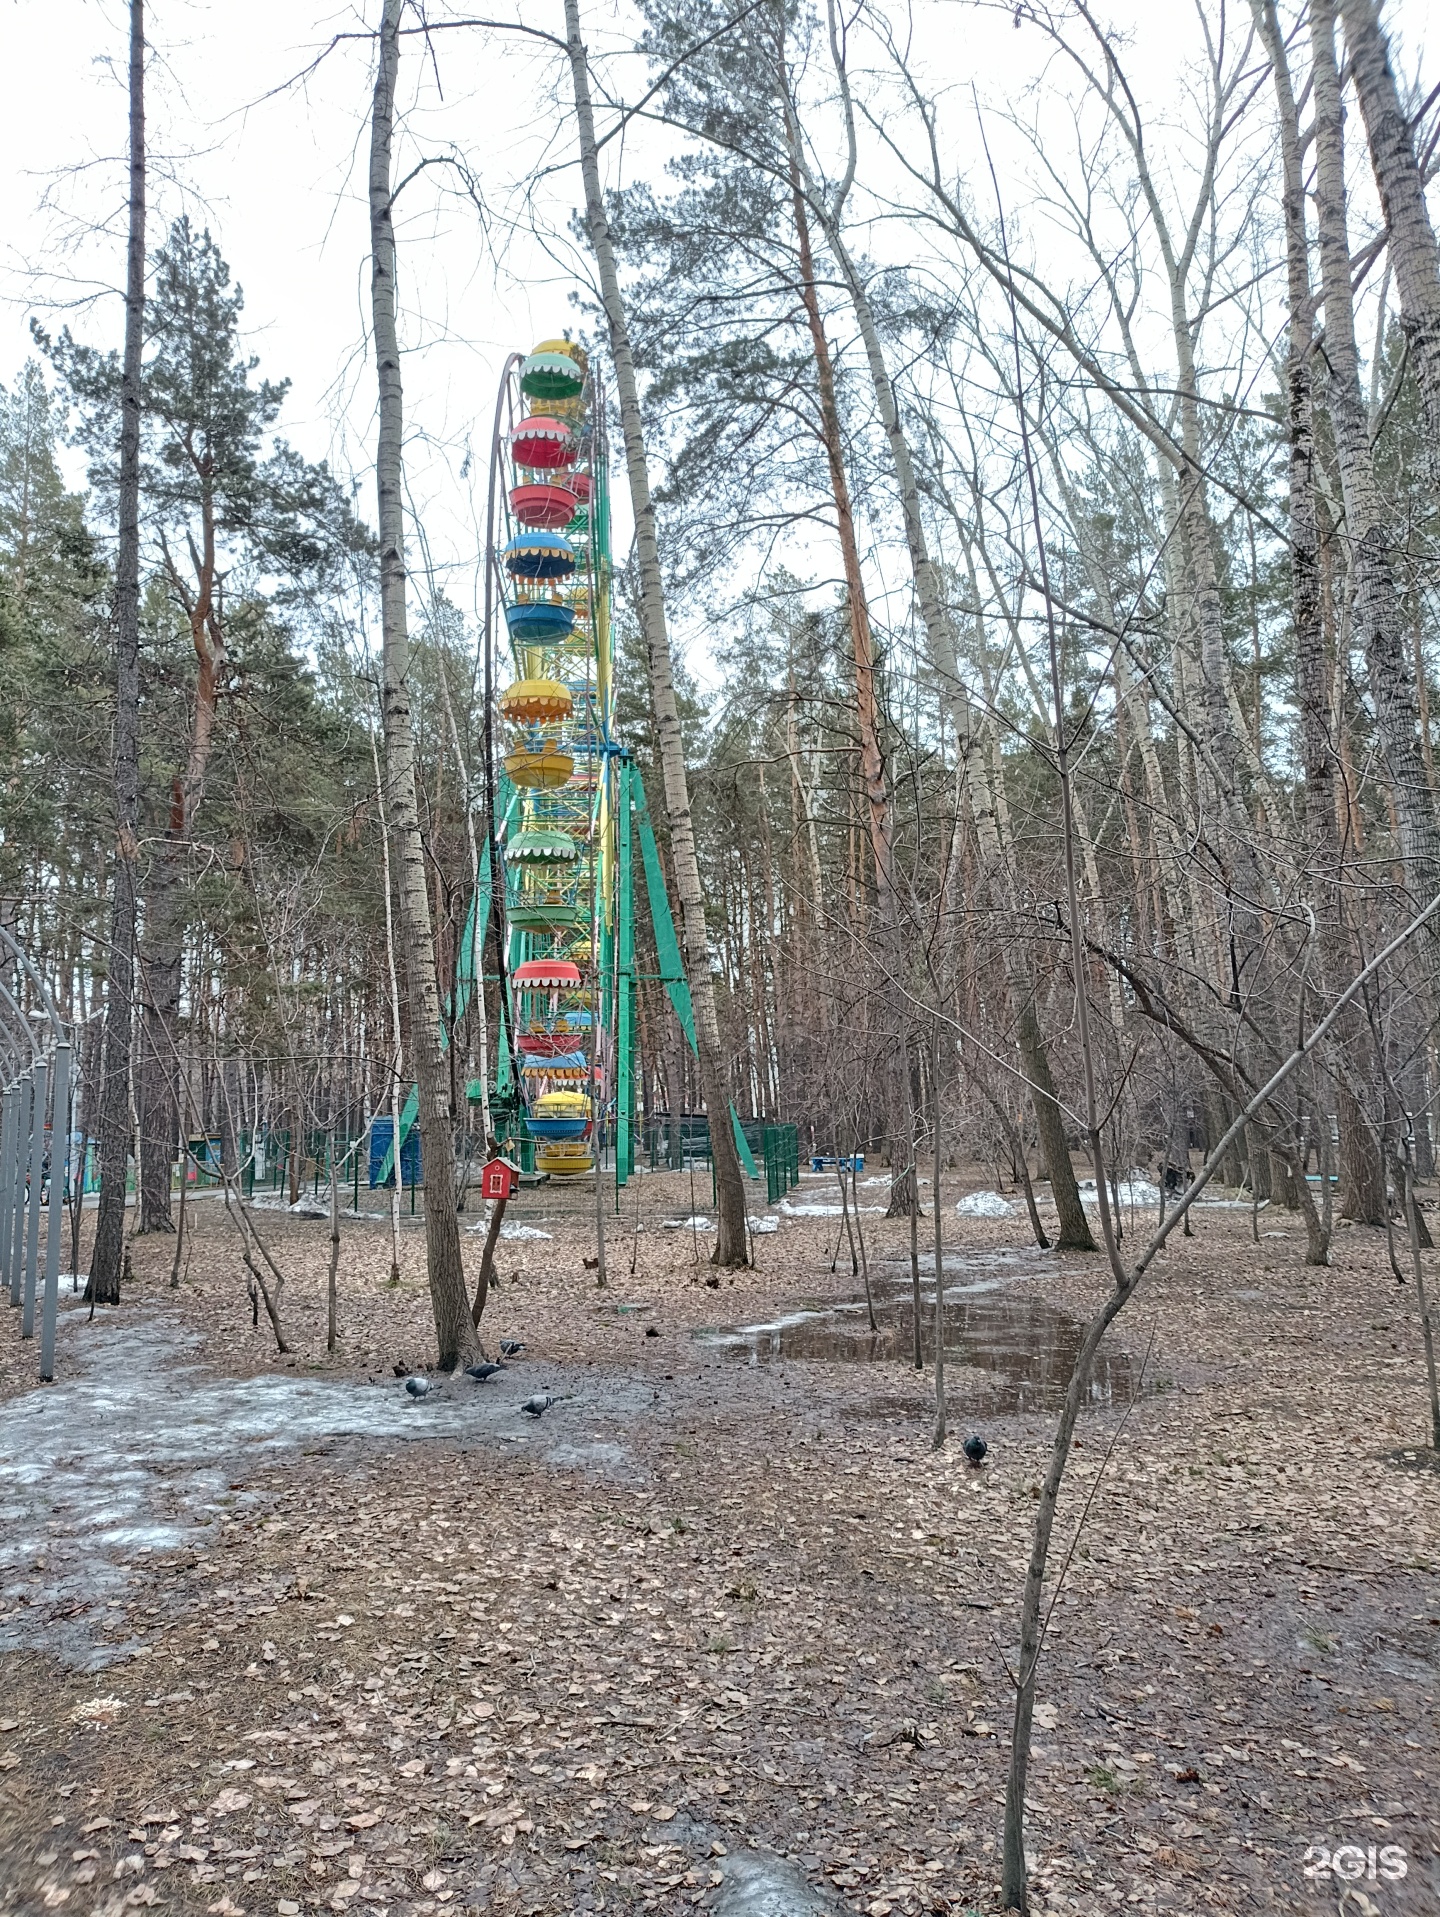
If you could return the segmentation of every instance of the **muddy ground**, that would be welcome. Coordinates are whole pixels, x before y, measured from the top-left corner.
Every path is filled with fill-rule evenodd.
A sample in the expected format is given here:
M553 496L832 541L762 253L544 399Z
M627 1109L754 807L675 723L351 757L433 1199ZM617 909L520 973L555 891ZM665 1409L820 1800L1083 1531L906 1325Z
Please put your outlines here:
M485 1336L526 1341L513 1368L484 1386L457 1377L411 1403L394 1374L432 1351L421 1229L404 1227L402 1284L391 1289L385 1222L345 1222L337 1356L323 1350L327 1226L266 1208L256 1216L284 1271L289 1358L252 1322L234 1233L214 1199L195 1204L179 1290L169 1288L174 1241L136 1239L123 1307L95 1318L66 1301L56 1386L41 1390L15 1313L0 1311L0 1909L257 1913L612 1912L994 1912L1018 1594L1054 1404L1081 1315L1103 1292L1100 1263L1027 1250L1024 1219L959 1218L946 1202L951 1440L932 1451L930 1384L909 1363L905 1223L864 1215L881 1334L871 1338L856 1300L847 1252L832 1277L834 1185L808 1179L755 1245L759 1270L710 1285L705 1234L661 1222L691 1214L688 1177L641 1177L610 1221L608 1287L595 1285L592 1191L526 1192L510 1216L538 1236L505 1239ZM1081 1525L1052 1617L1029 1789L1033 1910L1440 1912L1440 1475L1427 1466L1424 1368L1412 1298L1391 1277L1382 1232L1341 1231L1332 1270L1305 1270L1302 1233L1287 1216L1211 1207L1159 1261L1105 1351L1061 1510L1061 1554ZM958 1448L972 1430L991 1446L980 1470ZM518 1408L535 1393L557 1399L538 1421Z

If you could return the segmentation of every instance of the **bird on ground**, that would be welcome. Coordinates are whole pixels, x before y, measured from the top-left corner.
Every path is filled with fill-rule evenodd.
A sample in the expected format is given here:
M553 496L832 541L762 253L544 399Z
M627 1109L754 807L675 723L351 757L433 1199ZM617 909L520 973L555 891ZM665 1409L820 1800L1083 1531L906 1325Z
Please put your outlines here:
M658 1338L661 1334L659 1328L653 1325L646 1326L645 1335L648 1338Z
M519 1409L537 1419L557 1401L549 1395L542 1395L532 1397L523 1403Z
M431 1389L430 1379L420 1375L412 1375L405 1380L405 1389L408 1395L414 1400L419 1400L428 1394Z
M511 1358L518 1356L525 1348L524 1341L508 1340L502 1340L499 1347L503 1356Z
M979 1466L987 1456L988 1450L987 1442L979 1436L973 1434L965 1440L962 1448L965 1456L973 1466Z
M479 1382L484 1383L497 1374L505 1371L509 1368L503 1363L486 1362L468 1367L464 1373Z

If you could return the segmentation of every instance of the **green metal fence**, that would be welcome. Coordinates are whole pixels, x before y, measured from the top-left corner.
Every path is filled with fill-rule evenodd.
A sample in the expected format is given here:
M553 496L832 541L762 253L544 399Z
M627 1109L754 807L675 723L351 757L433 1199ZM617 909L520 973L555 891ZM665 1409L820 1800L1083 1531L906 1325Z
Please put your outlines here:
M764 1126L761 1137L767 1192L767 1203L773 1205L787 1192L799 1184L800 1172L798 1125Z

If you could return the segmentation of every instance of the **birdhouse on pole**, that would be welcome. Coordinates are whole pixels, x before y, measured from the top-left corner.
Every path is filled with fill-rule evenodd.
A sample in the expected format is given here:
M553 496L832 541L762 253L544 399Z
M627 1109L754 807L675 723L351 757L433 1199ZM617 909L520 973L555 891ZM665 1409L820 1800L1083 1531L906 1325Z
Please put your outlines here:
M485 1163L480 1180L482 1195L489 1200L507 1200L519 1187L519 1169L509 1160L500 1155Z

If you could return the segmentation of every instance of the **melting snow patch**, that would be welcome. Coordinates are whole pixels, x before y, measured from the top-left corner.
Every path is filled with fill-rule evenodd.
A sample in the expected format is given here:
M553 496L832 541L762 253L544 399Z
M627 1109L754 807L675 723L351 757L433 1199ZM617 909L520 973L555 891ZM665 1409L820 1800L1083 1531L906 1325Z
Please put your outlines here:
M841 1217L842 1211L841 1203L792 1203L787 1199L781 1199L779 1207L780 1212L791 1217ZM886 1208L877 1204L850 1208L865 1213L884 1214Z
M1133 1171L1126 1178L1108 1187L1113 1199L1123 1206L1159 1208L1159 1188L1147 1180L1143 1172ZM1080 1182L1079 1191L1083 1202L1098 1203L1094 1178Z
M954 1207L960 1216L991 1218L1008 1218L1016 1215L1016 1207L1000 1194L992 1190L983 1190L963 1196Z
M514 1395L471 1390L469 1380L436 1381L425 1398L414 1403L395 1382L381 1386L280 1372L244 1378L217 1376L196 1361L197 1337L149 1311L126 1322L86 1319L83 1306L67 1302L60 1319L59 1383L18 1393L0 1403L0 1656L19 1649L45 1652L81 1669L97 1669L135 1650L135 1642L102 1637L106 1601L126 1594L136 1562L183 1546L206 1555L220 1543L216 1521L226 1510L254 1509L264 1494L233 1488L235 1476L331 1439L370 1440L388 1449L405 1440L495 1441L515 1419ZM570 1433L541 1433L536 1452L546 1457L563 1435L566 1465L582 1462L604 1475L617 1469L613 1441L587 1443ZM612 1409L636 1416L649 1412L650 1392L622 1385L608 1400ZM147 1633L159 1628L164 1603L143 1625Z
M502 1223L499 1236L502 1240L513 1241L551 1240L551 1234L537 1228L520 1223ZM488 1231L490 1219L487 1214L466 1229L470 1233L482 1233Z
M751 1232L756 1235L763 1235L776 1232L779 1226L779 1219L771 1215L765 1215L755 1216L751 1215L746 1219Z
M708 1217L696 1215L692 1217L678 1217L661 1220L661 1225L663 1230L677 1230L692 1229L696 1231L710 1231L716 1228Z

